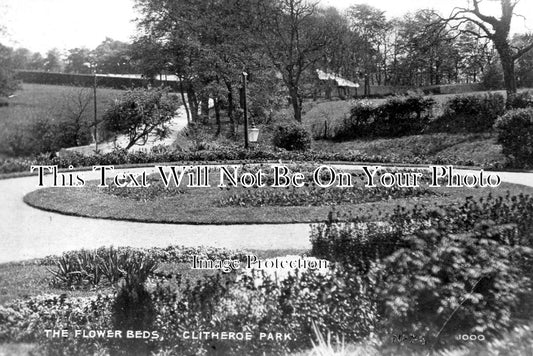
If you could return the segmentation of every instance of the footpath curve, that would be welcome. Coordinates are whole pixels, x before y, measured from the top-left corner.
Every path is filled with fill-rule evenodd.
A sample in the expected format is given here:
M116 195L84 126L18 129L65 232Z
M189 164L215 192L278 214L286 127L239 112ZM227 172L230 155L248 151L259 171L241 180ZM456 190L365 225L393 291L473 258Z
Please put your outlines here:
M0 207L0 234L1 240L0 263L37 258L70 250L85 248L95 248L103 246L164 247L172 244L190 246L206 246L263 250L270 249L305 249L310 247L309 238L310 224L265 224L243 225L194 225L143 223L75 217L44 211L30 207L23 202L23 196L37 189L37 176L24 177L0 180L0 190L2 194L2 203ZM509 172L490 172L499 174L504 182L533 186L533 173ZM136 172L150 168L118 169L114 172ZM333 167L358 169L359 165L334 165ZM83 176L90 179L96 179L96 173L86 171ZM461 173L474 172L476 170L456 170Z

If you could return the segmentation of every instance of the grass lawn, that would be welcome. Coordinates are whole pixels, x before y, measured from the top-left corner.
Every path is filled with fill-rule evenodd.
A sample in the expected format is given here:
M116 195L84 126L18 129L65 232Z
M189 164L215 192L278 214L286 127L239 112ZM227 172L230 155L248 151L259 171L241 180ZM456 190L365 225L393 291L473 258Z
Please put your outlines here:
M344 212L368 220L380 220L398 206L410 207L414 205L452 204L464 201L466 196L479 197L489 194L502 195L509 191L513 194L526 193L533 194L533 188L503 183L499 188L428 188L428 181L420 181L420 188L387 188L380 186L373 188L365 187L366 180L361 172L353 174L354 188L319 188L312 183L301 188L275 188L268 186L261 188L246 188L240 187L218 188L218 171L211 175L211 188L164 187L158 174L149 176L150 188L97 188L95 181L80 188L45 188L34 191L25 196L24 201L31 206L45 210L71 215L98 218L145 222L199 224L309 223L325 221L333 206L337 212ZM310 172L318 166L293 167L293 171Z
M8 100L9 106L0 106L0 154L6 154L7 148L5 145L6 139L13 135L24 135L30 126L37 121L47 119L52 120L56 120L64 114L67 104L74 105L80 91L83 91L83 98L90 99L90 103L86 109L85 115L87 120L94 121L93 96L92 88L84 88L68 86L33 84L23 84L22 89L16 92L14 97ZM102 88L97 88L97 114L100 119L109 105L114 99L121 97L123 91L114 89Z

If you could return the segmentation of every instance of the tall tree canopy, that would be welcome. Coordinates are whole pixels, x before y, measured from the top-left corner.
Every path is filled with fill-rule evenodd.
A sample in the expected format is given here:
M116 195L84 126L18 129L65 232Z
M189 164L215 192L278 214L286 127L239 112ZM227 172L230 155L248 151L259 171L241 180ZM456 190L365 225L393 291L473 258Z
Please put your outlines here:
M14 93L19 87L18 81L14 79L14 75L13 68L14 70L13 52L12 48L0 44L0 97L6 97Z
M514 11L520 0L491 0L499 3L501 16L499 18L488 14L482 10L482 0L468 0L468 6L455 8L449 18L441 18L439 22L452 23L453 28L480 38L487 38L493 43L499 55L503 71L505 85L508 95L514 95L517 90L517 85L515 69L515 64L517 60L530 51L533 47L533 40L530 40L519 48L513 48L510 37L511 23L515 15ZM473 31L465 25L472 24L478 27L481 31Z

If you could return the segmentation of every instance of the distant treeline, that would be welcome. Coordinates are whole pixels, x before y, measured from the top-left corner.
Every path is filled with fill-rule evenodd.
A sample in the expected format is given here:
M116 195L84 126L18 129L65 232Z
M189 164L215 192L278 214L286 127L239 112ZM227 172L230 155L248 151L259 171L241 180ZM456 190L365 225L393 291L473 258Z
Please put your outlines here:
M40 71L18 70L16 73L16 78L26 83L77 86L92 87L94 84L94 76L91 74L74 74L47 72ZM165 85L175 90L179 90L179 82L173 81L150 80L143 78L131 78L115 76L97 76L97 86L118 89L122 89L136 87L145 87L148 85L156 86Z

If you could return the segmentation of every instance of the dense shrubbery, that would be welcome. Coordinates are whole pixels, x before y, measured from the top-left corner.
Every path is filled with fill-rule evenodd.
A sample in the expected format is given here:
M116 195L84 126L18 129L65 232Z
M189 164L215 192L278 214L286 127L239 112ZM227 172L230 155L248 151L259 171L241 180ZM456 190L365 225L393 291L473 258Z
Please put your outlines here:
M426 98L419 96L394 97L381 104L376 104L367 100L357 101L353 104L350 115L342 119L321 121L316 119L312 125L313 137L318 138L340 140L348 140L358 138L391 137L398 137L417 134L430 131L439 132L483 132L491 129L497 117L503 114L505 110L505 98L499 94L486 94L484 95L472 95L454 96L444 104L444 114L437 119L433 119L433 109L436 102L432 97ZM522 106L528 102L527 95L518 95L515 103L508 104Z
M530 107L533 107L533 96L532 92L528 91L523 91L525 92L520 92L507 98L506 104L506 108L509 109L522 109Z
M245 276L236 279L230 276L223 278L219 275L209 277L195 285L186 284L179 296L168 289L158 289L155 293L156 304L159 310L165 311L158 318L158 329L165 331L161 345L173 354L205 354L200 351L216 350L221 354L272 355L285 354L290 351L305 349L311 346L310 336L315 324L323 333L327 330L345 335L347 340L360 340L373 331L376 314L375 305L370 295L366 293L368 278L352 274L348 268L339 267L324 275L315 273L305 273L298 277L292 276L277 284L265 274L260 277L253 278ZM241 342L222 340L194 341L181 338L180 332L190 330L217 330L247 331L254 334L253 342ZM290 334L292 338L279 341L258 340L258 333L271 331ZM258 284L258 278L263 281Z
M486 199L478 201L468 199L462 206L442 206L434 208L417 207L410 211L400 208L386 220L391 223L383 224L337 223L334 214L328 223L315 227L312 233L313 255L356 267L362 275L377 267L379 276L375 291L379 301L378 310L386 328L436 337L439 330L446 325L442 332L448 335L461 332L482 333L488 336L494 336L513 325L518 314L522 319L532 312L523 306L531 296L531 281L533 250L533 197L520 195Z
M495 127L498 133L498 141L502 146L502 152L511 159L512 164L518 167L527 168L533 166L533 107L526 109L519 109L508 112L497 120Z
M277 126L274 131L273 138L273 142L274 146L285 149L291 151L304 151L310 148L311 142L311 134L300 124L292 123Z
M432 109L435 103L434 99L420 96L408 96L406 97L394 97L389 99L384 103L379 105L375 105L367 101L357 101L351 110L351 113L349 117L344 118L343 122L329 129L324 128L324 135L318 137L342 140L364 137L396 137L419 133L423 130L431 115Z
M483 95L474 95L456 96L450 99L445 103L443 115L431 123L428 129L432 131L449 132L482 132L491 130L497 118L505 112L505 98L499 93L494 94L490 93Z

